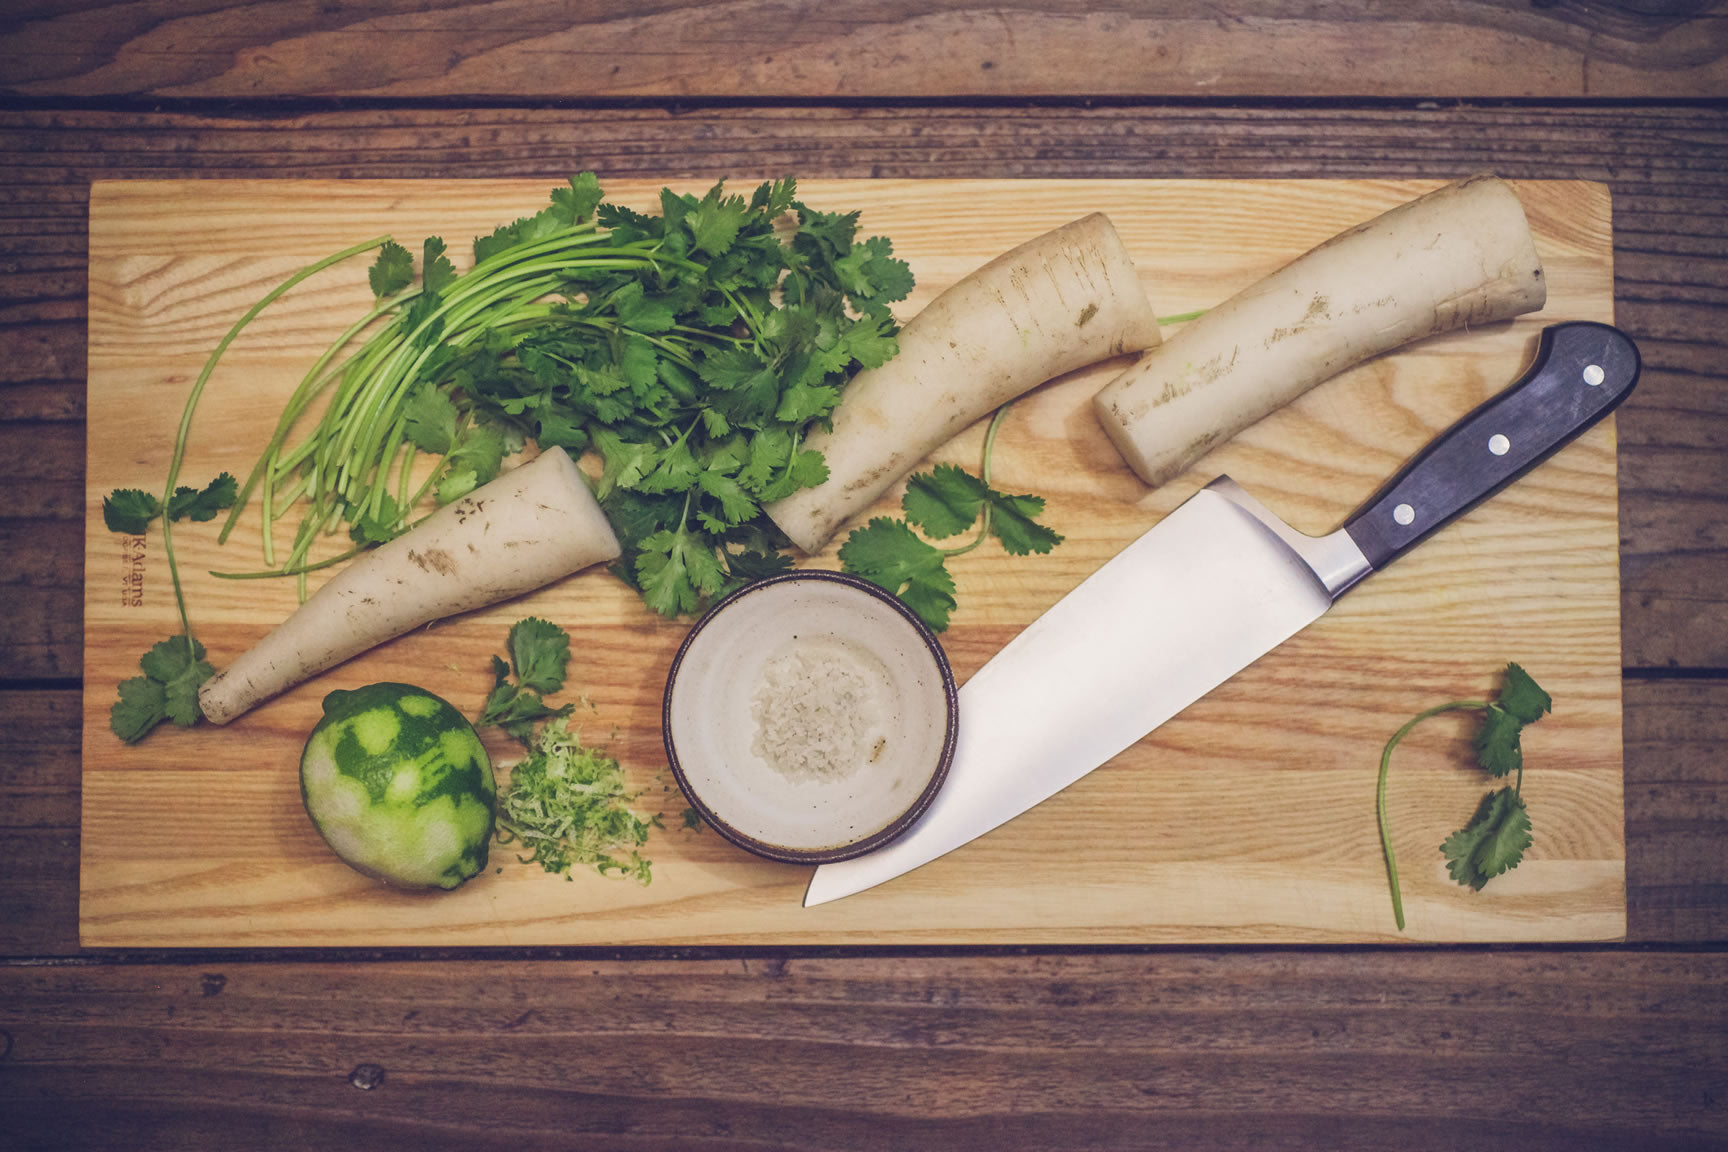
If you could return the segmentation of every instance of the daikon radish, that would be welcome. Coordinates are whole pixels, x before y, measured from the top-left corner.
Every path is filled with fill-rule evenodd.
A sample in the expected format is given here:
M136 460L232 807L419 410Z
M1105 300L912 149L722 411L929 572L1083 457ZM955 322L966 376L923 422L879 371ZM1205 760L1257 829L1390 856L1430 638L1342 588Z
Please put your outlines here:
M1159 343L1158 321L1138 282L1133 262L1106 215L1095 213L1044 234L992 260L942 293L901 329L896 357L853 378L833 415L832 430L812 432L803 446L823 453L830 473L827 481L765 506L766 514L807 554L820 550L844 520L867 507L934 450L972 423L1041 383L1088 364Z
M1480 176L1441 188L1338 235L1191 322L1104 387L1095 398L1096 415L1131 468L1153 487L1171 479L1213 447L1340 371L1412 340L1464 326L1488 324L1542 308L1546 293L1542 266L1520 202L1507 184L1491 176Z
M576 466L562 449L554 448L437 511L408 532L351 561L255 647L202 685L199 702L205 717L218 724L227 723L263 701L355 655L431 621L524 594L594 564L614 560L621 551L611 527Z

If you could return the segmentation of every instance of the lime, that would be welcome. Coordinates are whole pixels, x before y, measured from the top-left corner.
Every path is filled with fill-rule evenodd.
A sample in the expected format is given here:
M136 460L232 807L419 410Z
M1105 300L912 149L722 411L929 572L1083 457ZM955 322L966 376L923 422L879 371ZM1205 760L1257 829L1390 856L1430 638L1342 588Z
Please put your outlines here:
M448 702L416 686L379 682L356 690L331 692L323 702L324 715L307 740L301 761L301 793L307 812L323 838L340 858L362 873L404 887L453 889L485 867L495 819L496 787L489 758L471 723Z

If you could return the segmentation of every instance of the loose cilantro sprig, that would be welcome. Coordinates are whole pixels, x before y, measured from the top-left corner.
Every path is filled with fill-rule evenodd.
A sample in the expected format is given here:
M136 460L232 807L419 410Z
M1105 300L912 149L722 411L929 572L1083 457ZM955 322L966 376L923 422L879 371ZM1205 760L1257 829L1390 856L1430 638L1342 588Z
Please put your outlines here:
M863 577L897 595L935 631L945 631L956 603L954 582L945 560L974 550L992 535L1009 554L1049 553L1064 537L1035 520L1044 510L1044 499L1033 495L1007 495L990 487L991 463L997 434L1010 406L1005 404L995 415L986 432L979 478L952 464L938 464L931 471L912 474L901 502L905 520L878 516L850 534L838 553L845 571ZM950 539L976 526L976 536L965 545L943 549L929 543L912 530L914 525L933 539Z
M233 506L237 492L237 481L224 471L202 490L179 485L167 501L166 514L173 522L185 519L201 522L213 520L219 512ZM110 531L121 534L140 535L146 532L149 524L164 513L164 504L152 493L133 488L115 490L103 500L104 523Z
M1381 756L1377 789L1377 812L1397 928L1404 929L1405 920L1386 804L1387 777L1392 750L1422 721L1443 713L1466 710L1483 712L1483 720L1472 741L1479 765L1493 778L1516 774L1513 785L1487 793L1469 822L1442 844L1441 851L1454 881L1478 891L1492 878L1517 866L1533 839L1530 819L1521 794L1523 766L1521 730L1552 710L1552 698L1517 663L1507 663L1500 692L1493 702L1468 700L1452 701L1421 712L1401 727L1386 744Z
M516 622L506 638L511 661L493 656L494 686L484 705L478 724L497 726L522 743L528 746L536 721L569 714L573 706L551 707L543 698L563 688L570 654L569 634L544 619L530 617Z
M201 714L198 701L198 689L215 671L205 659L205 647L194 639L183 634L157 643L139 660L143 675L121 682L110 716L111 729L126 743L136 743L166 719L186 728L195 725Z
M498 798L495 835L501 844L519 844L528 854L517 858L572 880L574 867L593 867L599 874L618 873L645 885L651 882L651 862L640 854L651 829L660 826L659 816L642 817L629 808L636 798L618 761L581 743L579 734L569 727L570 704L553 709L542 697L563 688L569 657L569 635L543 619L528 617L517 622L508 634L509 663L496 656L492 659L496 683L478 723L498 726L523 743L529 755L512 769L509 782Z

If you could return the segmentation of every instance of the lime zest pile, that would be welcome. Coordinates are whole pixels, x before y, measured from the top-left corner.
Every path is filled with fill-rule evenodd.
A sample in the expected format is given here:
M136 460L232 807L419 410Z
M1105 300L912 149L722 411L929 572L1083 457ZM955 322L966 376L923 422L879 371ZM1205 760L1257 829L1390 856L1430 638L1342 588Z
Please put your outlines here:
M626 777L618 761L581 743L580 734L569 727L569 717L559 716L545 722L533 739L528 757L512 769L509 784L500 797L497 819L497 838L500 844L519 844L529 854L517 856L522 863L535 863L572 881L575 867L592 867L601 875L617 873L647 886L651 881L651 862L639 852L659 818L644 818L629 809L638 794L628 789Z

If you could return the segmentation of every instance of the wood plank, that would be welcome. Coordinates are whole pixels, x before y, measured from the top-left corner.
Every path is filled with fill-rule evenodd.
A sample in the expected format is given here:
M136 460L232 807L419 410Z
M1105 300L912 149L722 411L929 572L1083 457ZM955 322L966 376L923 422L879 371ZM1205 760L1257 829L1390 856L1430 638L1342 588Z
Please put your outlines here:
M80 695L75 689L53 690L0 690L0 859L6 862L4 883L0 885L0 956L65 955L77 950L77 872L78 868Z
M1630 938L1649 940L1728 939L1728 765L1728 680L1691 681L1629 681L1626 686L1626 811L1628 850L1627 873Z
M533 611L569 628L584 650L582 689L639 789L660 783L660 684L685 625L656 619L605 572L586 573L501 609L479 612L384 647L218 731L164 732L123 749L106 728L110 691L152 641L176 630L161 563L94 524L87 538L82 932L98 945L514 943L1363 940L1393 935L1370 810L1351 815L1383 739L1428 702L1481 691L1511 650L1564 702L1567 718L1541 740L1554 768L1524 780L1532 810L1552 812L1537 856L1480 900L1449 881L1435 845L1465 820L1486 787L1432 759L1401 774L1391 819L1398 838L1430 848L1406 868L1411 939L1617 939L1624 931L1616 510L1612 429L1606 426L1343 601L1329 616L1095 775L980 842L881 889L820 909L797 906L807 871L754 861L708 837L663 833L650 846L659 874L647 890L580 876L549 909L545 876L510 863L436 902L378 890L326 853L301 815L292 773L319 699L333 687L407 678L466 709L511 620ZM1439 338L1339 377L1213 454L1179 481L1149 494L1125 469L1090 415L1090 398L1120 365L1079 372L1027 398L997 445L996 474L1049 496L1048 515L1069 541L1036 563L976 552L954 562L962 608L944 639L961 680L1056 599L1212 476L1227 471L1307 531L1329 529L1430 437L1515 376L1542 325L1555 317L1611 319L1608 198L1594 183L1519 185L1544 262L1550 309L1507 325ZM113 487L145 483L165 466L180 395L230 321L285 274L360 235L483 234L544 200L542 184L352 182L103 183L92 201L89 508ZM867 229L889 234L920 279L908 316L966 270L1083 210L1110 213L1160 311L1181 313L1219 301L1321 241L1435 185L1376 182L872 182L806 182L810 202L863 210ZM361 269L310 282L231 347L222 380L206 391L188 474L243 473L305 366L370 300ZM215 663L231 660L292 608L293 587L214 581L202 571L247 565L252 548L213 549L208 533L176 533L187 597ZM652 204L657 183L617 183L620 203ZM944 461L975 459L981 426L942 451ZM142 597L116 596L125 574L142 575ZM683 801L657 794L671 827ZM833 568L838 540L812 562Z
M235 963L217 956L193 964L0 968L0 1036L10 1041L0 1093L14 1148L152 1149L323 1146L363 1139L379 1147L633 1149L809 1148L1098 1149L1286 1147L1362 1150L1515 1146L1524 1152L1706 1149L1728 1140L1719 1087L1728 1073L1728 958L1718 954L1403 952L993 957L724 958L665 961L586 959L469 964Z
M506 11L480 0L261 7L229 0L166 15L149 6L113 7L52 0L13 17L0 40L0 76L12 94L63 99L122 96L187 99L357 98L424 99L882 99L1080 97L1704 98L1728 93L1728 23L1722 3L1595 6L1488 4L1441 0L1423 6L1246 0L1224 11L1146 0L1123 6L1080 2L991 4L936 0L835 7L818 1L727 0L643 8L615 0L572 7L547 0L521 0Z

